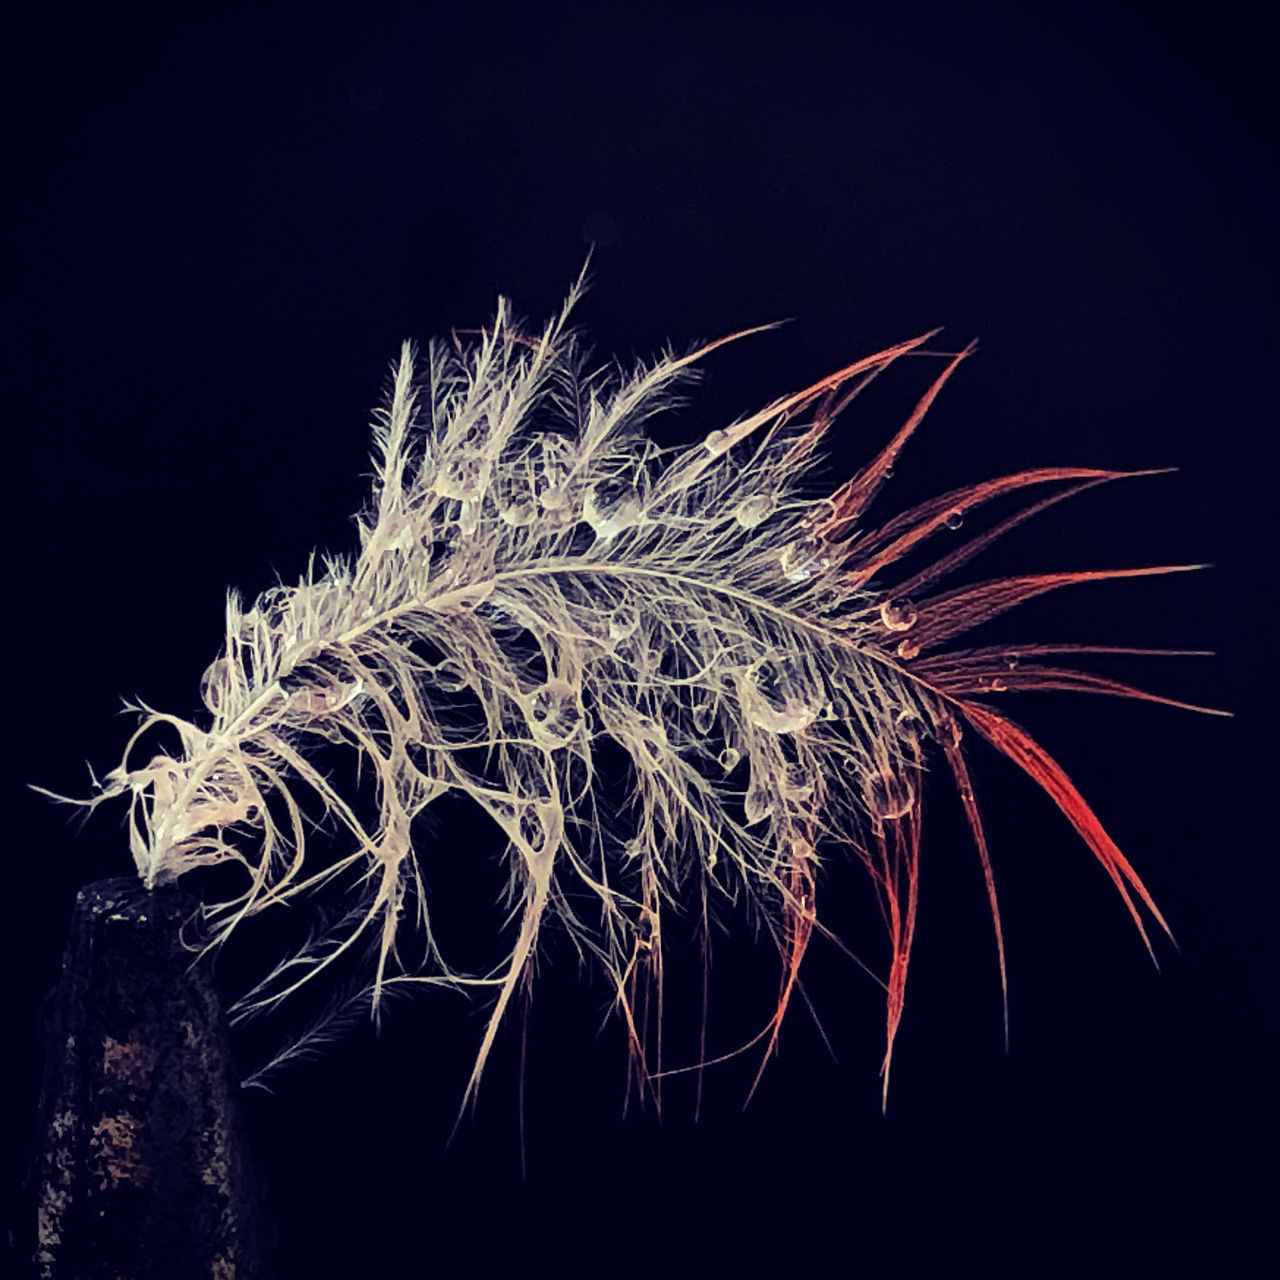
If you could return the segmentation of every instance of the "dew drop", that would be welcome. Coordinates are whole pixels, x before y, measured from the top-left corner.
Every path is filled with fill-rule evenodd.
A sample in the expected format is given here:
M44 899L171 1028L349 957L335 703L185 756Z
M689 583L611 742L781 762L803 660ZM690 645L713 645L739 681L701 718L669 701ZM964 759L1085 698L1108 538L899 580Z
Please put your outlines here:
M873 815L880 820L897 820L908 814L914 803L914 789L906 779L880 773L868 779L866 788L868 805Z
M350 703L363 692L363 683L357 680L352 682L339 681L325 687L313 687L304 689L295 696L293 705L300 711L310 716L322 716L334 713Z
M692 717L694 726L697 732L704 734L710 730L715 718L715 710L713 704L709 702L699 702L692 708Z
M340 657L334 653L322 651L299 662L281 676L279 682L281 690L290 697L290 710L303 716L320 717L334 713L349 704L363 692L363 684L359 677L353 674Z
M755 528L770 516L775 508L775 500L770 495L758 494L746 499L738 505L734 513L737 523L744 528Z
M894 724L899 740L909 746L918 746L927 736L927 726L921 717L913 710L908 708L899 713Z
M772 800L767 790L755 776L757 771L753 767L753 775L744 799L744 809L747 827L765 820L772 810Z
M547 746L562 746L573 736L581 723L582 713L573 688L568 682L560 679L553 679L533 691L526 702L526 714L534 739Z
M769 732L780 733L796 732L806 727L816 719L822 708L823 700L814 685L804 662L799 656L783 654L761 660L748 669L747 714L752 722Z
M947 512L943 519L943 522L946 528L953 531L959 529L963 523L964 515L963 510L956 508Z
M904 639L899 642L896 651L899 657L904 660L909 660L917 656L920 651L920 645L917 641L910 639Z
M732 446L732 439L727 431L718 429L710 432L704 439L703 443L706 450L714 456L723 455Z
M720 751L718 758L718 762L726 774L731 772L737 766L741 759L741 754L737 749L730 747Z
M780 558L782 569L790 581L803 582L812 579L829 567L830 562L827 543L817 535L808 535L790 544L783 549Z
M229 668L226 659L218 658L204 671L200 684L200 696L203 703L210 711L216 714L222 706L224 695L226 691Z
M899 597L884 600L880 608L880 614L883 624L888 630L897 632L909 630L916 622L918 615L917 609L909 599Z
M607 539L638 522L642 509L641 497L634 485L620 477L612 477L596 484L585 501L583 515L599 538Z

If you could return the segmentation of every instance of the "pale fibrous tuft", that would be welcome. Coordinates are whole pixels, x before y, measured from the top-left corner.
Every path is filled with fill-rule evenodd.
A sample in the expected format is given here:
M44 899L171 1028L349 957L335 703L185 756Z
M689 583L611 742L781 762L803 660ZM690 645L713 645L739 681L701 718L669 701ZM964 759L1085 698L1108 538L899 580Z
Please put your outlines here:
M886 1083L915 925L922 794L928 757L946 761L960 788L992 907L1001 977L1004 961L991 863L961 749L966 730L995 745L1041 784L1083 835L1143 930L1140 907L1164 924L1137 876L1059 767L1024 731L985 701L987 695L1051 688L1151 697L1118 682L1044 661L1053 654L1126 651L1058 645L958 649L956 637L1033 595L1065 584L1165 569L1024 575L942 590L939 584L1002 533L1050 504L1122 473L1051 467L974 484L874 524L868 513L895 460L944 382L970 350L940 357L921 335L866 358L684 447L658 448L645 430L719 340L680 357L669 353L627 375L591 370L568 316L584 286L580 279L561 314L538 333L519 327L504 299L486 330L402 350L375 425L373 498L358 519L359 552L243 605L234 593L227 600L225 646L201 678L202 723L149 711L89 805L127 794L132 858L148 886L228 862L242 871L237 891L205 905L214 946L244 922L327 884L347 897L340 921L266 976L237 1012L268 1008L323 976L343 953L369 953L368 994L375 1011L391 982L431 982L493 994L468 1093L473 1092L503 1016L551 921L608 976L642 1082L662 1073L637 1006L662 979L664 921L739 903L770 933L782 959L777 1011L758 1036L772 1048L817 919L821 859L852 855L871 875L888 933ZM448 795L466 798L504 840L513 914L501 961L483 975L455 970L431 927L451 907L425 887L415 852L415 820ZM900 430L854 477L824 497L813 494L822 435L868 381L906 355L931 355L942 368ZM349 747L376 784L376 805L357 804L312 758L320 742ZM1034 487L1038 500L966 541L958 529L990 499ZM628 763L626 802L601 804L603 758ZM404 966L396 944L412 902L425 960ZM316 809L337 831L338 853L317 866L311 853ZM170 754L134 759L157 728L170 734ZM900 560L928 543L937 556L907 574Z

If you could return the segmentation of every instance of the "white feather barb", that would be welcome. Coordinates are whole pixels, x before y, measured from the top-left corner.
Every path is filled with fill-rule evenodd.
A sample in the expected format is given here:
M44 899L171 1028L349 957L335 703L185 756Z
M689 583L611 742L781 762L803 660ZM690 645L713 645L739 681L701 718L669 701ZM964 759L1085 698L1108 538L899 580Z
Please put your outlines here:
M205 727L141 707L142 723L90 802L129 795L131 853L149 886L230 860L244 869L240 892L206 906L216 945L246 919L339 879L358 900L337 934L281 965L246 999L241 1012L273 1006L320 975L359 942L372 952L372 1006L390 981L450 983L498 992L467 1091L473 1096L500 1021L551 917L609 975L644 1080L661 1075L634 1009L645 981L661 982L662 924L675 903L741 902L771 932L784 961L777 1013L761 1033L773 1044L816 918L819 854L842 847L864 862L880 896L889 937L887 1073L913 939L924 757L936 745L958 777L977 841L1000 941L992 868L958 747L967 722L1044 784L1086 837L1142 925L1133 898L1156 911L1140 881L1050 757L972 694L1069 687L1147 697L1103 678L1008 660L1012 649L944 650L960 633L1035 593L1115 571L999 580L939 594L934 585L1027 515L1121 473L1079 468L1040 469L963 488L874 527L864 523L869 505L942 385L972 348L951 356L902 428L858 474L825 498L812 496L815 446L865 383L907 353L924 354L928 333L861 360L687 447L660 450L642 430L702 357L754 328L619 376L588 370L569 315L584 286L580 278L560 316L530 337L501 301L491 328L417 351L407 342L393 371L389 401L374 420L375 482L355 557L265 593L247 610L229 596L225 648L202 678ZM414 820L447 794L467 797L503 834L518 932L504 959L478 978L452 970L430 927L439 904L424 890L413 846ZM376 781L376 816L365 816L308 757L318 739L353 747ZM964 543L951 531L986 501L1022 487L1048 485L1050 496ZM304 796L341 830L347 845L318 871L310 858ZM406 898L414 897L427 951L422 967L404 973L395 951ZM600 767L606 743L631 762L629 805L602 805ZM944 545L930 569L894 580L899 557L936 536ZM140 739L160 726L175 731L180 749L132 764Z

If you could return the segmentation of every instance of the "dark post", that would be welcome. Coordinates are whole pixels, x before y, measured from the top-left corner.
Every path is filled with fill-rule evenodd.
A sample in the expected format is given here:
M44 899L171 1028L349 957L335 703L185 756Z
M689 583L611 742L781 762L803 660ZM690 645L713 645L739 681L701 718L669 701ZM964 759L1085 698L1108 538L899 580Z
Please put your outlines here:
M104 1280L121 1276L179 1280L267 1280L269 1244L260 1189L247 1149L225 1022L207 967L180 940L180 930L198 911L198 902L176 886L147 891L137 880L113 879L90 884L77 897L47 1043L40 1111L40 1146L33 1171L37 1201L35 1268L42 1280Z

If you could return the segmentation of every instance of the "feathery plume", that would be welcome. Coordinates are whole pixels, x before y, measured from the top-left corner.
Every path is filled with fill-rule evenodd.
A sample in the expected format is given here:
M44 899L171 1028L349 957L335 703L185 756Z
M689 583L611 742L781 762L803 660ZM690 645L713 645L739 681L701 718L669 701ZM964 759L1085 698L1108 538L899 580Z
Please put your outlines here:
M807 494L824 434L866 384L906 354L925 354L930 332L860 360L687 447L659 449L644 423L670 406L699 358L754 329L637 368L629 377L591 370L569 315L585 284L580 278L560 315L535 336L520 328L503 299L489 329L401 352L386 408L376 415L373 499L358 521L360 552L264 593L247 609L228 596L225 647L202 677L205 726L149 709L89 805L128 795L130 848L140 877L153 886L223 862L243 868L240 892L205 905L214 946L245 920L339 879L351 905L337 924L269 974L239 1006L241 1015L276 1006L358 946L369 948L374 1012L391 982L421 981L496 992L466 1095L473 1096L497 1029L550 919L609 976L642 1082L661 1074L639 1010L661 1000L664 919L678 905L737 902L771 933L783 963L776 1010L758 1038L773 1048L815 928L821 856L845 850L864 865L878 896L889 940L884 1090L902 1012L915 927L926 755L944 758L959 788L989 896L1002 984L1006 965L993 867L961 746L966 729L1003 752L1048 792L1109 874L1149 948L1148 923L1170 931L1148 891L1059 765L988 696L1060 688L1182 704L1043 658L1157 651L1066 645L955 647L963 634L1031 597L1067 585L1196 566L1023 575L943 590L941 583L1000 536L1058 501L1133 473L1074 467L1038 468L966 486L874 525L867 516L897 457L972 346L949 356L906 422L866 466L825 498ZM514 937L501 965L479 977L455 971L433 937L432 913L449 909L425 892L411 839L413 821L449 793L468 798L505 836ZM317 739L353 747L376 781L377 813L371 820L310 758ZM600 805L600 748L613 742L630 761L630 801L621 813ZM954 531L990 500L1025 490L1044 495L987 530L957 543ZM340 855L315 869L303 801L337 824L347 842ZM410 897L426 940L424 965L406 972L395 946ZM159 727L171 730L178 749L135 762L137 745ZM903 575L901 559L936 537L943 550L925 568Z

